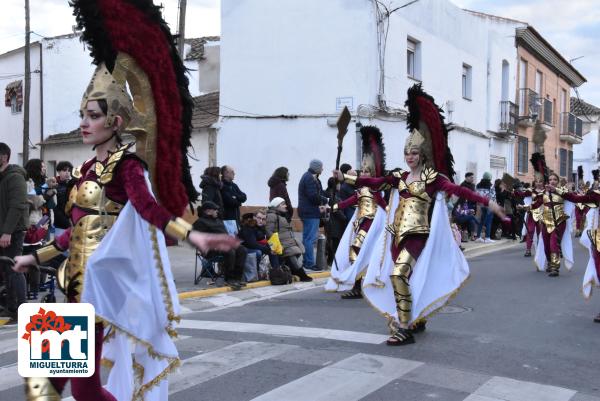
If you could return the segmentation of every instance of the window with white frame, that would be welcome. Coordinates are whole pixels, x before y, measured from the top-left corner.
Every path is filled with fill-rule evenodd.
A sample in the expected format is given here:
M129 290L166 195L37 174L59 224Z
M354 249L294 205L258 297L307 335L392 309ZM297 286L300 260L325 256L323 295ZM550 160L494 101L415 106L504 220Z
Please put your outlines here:
M518 152L517 157L517 172L525 175L528 171L528 160L529 156L528 145L528 137L519 136L517 142L518 146L517 151Z
M417 80L421 80L421 43L414 39L409 37L407 40L407 73L408 77Z
M463 64L462 69L462 97L465 99L472 100L472 67L466 64Z

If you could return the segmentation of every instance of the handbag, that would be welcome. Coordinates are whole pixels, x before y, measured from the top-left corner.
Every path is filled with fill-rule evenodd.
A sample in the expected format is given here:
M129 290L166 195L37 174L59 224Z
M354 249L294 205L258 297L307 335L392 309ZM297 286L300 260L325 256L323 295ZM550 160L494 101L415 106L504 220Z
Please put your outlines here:
M271 268L269 275L270 281L272 285L284 285L292 283L293 279L290 269L286 265L282 265L277 268Z
M278 230L271 235L269 239L267 241L270 247L272 252L276 255L282 255L283 253L283 247L280 240L278 231L279 231L279 216L276 216L277 220Z

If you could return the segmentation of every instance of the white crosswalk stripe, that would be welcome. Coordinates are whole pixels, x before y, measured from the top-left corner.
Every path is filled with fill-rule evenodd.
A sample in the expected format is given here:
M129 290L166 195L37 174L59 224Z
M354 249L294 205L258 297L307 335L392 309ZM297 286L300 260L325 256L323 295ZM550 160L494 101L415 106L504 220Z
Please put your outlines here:
M395 379L422 365L422 363L398 358L385 357L376 355L357 354L351 357L307 375L251 400L254 401L307 401L307 390L310 389L310 401L329 401L334 400L357 401Z
M472 394L486 397L508 401L569 401L575 395L575 391L563 388L516 380L500 377L494 377L479 388Z
M233 332L253 333L280 336L318 338L361 343L374 344L380 344L386 340L388 336L378 334L321 328L278 325L217 321L195 320L181 320L179 328L185 329L210 330Z
M169 377L169 393L173 394L198 384L267 359L272 358L292 349L297 347L292 345L264 343L258 342L242 342L217 350L190 358L183 361L183 366L175 373Z

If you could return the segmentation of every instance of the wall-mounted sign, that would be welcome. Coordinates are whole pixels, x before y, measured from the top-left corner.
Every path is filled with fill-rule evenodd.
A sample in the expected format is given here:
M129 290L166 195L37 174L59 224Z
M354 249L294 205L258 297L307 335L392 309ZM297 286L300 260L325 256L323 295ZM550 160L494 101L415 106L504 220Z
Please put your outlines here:
M352 97L337 97L336 100L336 111L341 111L345 106L351 111L355 110L354 109L354 98Z

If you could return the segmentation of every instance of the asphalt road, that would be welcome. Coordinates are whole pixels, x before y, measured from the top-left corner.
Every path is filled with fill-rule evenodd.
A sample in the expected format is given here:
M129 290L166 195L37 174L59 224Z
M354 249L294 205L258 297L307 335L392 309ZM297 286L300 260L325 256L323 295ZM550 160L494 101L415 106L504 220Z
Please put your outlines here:
M470 259L471 275L469 282L449 306L430 320L426 332L418 335L416 344L403 347L389 347L382 343L387 335L386 321L362 300L340 300L338 295L323 292L319 286L299 284L280 293L284 289L272 287L219 295L211 299L184 301L186 312L177 344L184 362L180 372L171 377L171 400L242 401L360 400L527 401L600 401L600 325L591 321L600 310L600 296L596 295L586 302L581 295L581 283L587 255L576 242L574 268L571 272L561 271L561 277L551 278L536 271L530 258L523 258L523 245ZM3 328L0 332L0 400L23 400L19 379L10 376L11 364L16 362L16 352L1 348L11 334Z

